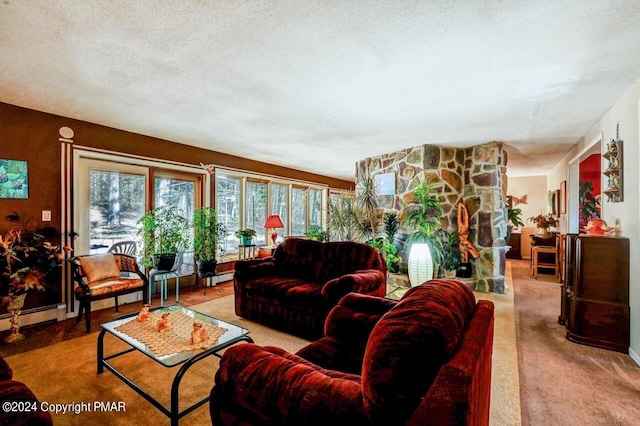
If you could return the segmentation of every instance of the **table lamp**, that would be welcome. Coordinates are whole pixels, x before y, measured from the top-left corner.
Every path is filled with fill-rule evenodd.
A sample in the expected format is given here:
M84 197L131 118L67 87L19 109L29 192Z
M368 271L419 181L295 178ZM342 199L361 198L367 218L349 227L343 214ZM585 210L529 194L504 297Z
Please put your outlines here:
M273 228L271 235L272 242L272 246L276 246L277 233L276 229L279 228L284 228L284 225L282 221L278 215L272 215L267 218L267 219L264 226L266 228Z

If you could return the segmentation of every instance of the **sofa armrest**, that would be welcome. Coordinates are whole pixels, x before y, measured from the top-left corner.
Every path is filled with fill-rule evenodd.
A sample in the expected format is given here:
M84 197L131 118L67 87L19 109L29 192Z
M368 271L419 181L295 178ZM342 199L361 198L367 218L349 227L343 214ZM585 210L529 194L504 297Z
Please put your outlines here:
M322 294L330 300L336 303L344 296L350 292L363 293L374 293L382 286L386 286L386 282L385 275L381 271L374 269L367 269L358 271L335 278L326 282L322 289Z
M329 312L325 324L325 337L311 343L298 351L296 355L325 368L354 373L361 373L362 363L369 335L382 316L397 304L397 301L356 293L349 293Z
M342 424L363 424L365 418L362 397L362 390L359 376L325 370L279 348L258 346L253 344L244 344L228 348L220 361L220 366L215 376L215 385L212 391L212 420L217 424L214 411L224 409L224 407L217 408L215 402L220 399L231 399L234 405L238 405L248 412L249 416L262 419L265 424L304 424L313 418L315 424L327 424L338 422Z
M276 265L272 257L267 258L251 259L235 261L234 269L236 278L246 281L255 278L273 275L276 273Z
M325 324L325 335L349 340L357 336L361 337L366 341L373 328L382 316L399 302L383 298L355 293L350 293L343 297L336 306L332 309L327 317Z

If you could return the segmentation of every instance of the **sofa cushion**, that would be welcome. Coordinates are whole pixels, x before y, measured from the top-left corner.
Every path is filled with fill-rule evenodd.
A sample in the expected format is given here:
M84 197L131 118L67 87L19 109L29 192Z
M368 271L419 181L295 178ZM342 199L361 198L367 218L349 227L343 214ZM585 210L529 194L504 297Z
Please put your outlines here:
M79 259L83 271L86 276L89 283L106 279L120 277L121 274L113 254L110 253L81 257Z
M129 289L144 286L144 281L137 277L120 277L116 278L110 278L89 283L90 297L95 297L105 295L110 293L119 292ZM85 295L82 287L78 286L75 290L76 294L80 297L84 297Z
M377 252L371 247L365 244L348 241L342 242L333 242L329 244L322 244L320 250L320 257L315 268L314 281L321 283L325 283L330 280L340 276L360 270L375 269L382 271L386 271L386 266Z
M472 292L465 284L452 280L433 280L409 290L398 304L383 316L374 328L369 338L363 362L362 377L364 402L372 422L376 424L404 423L429 388L442 364L448 361L460 343L466 325L475 308L475 299Z
M323 244L322 242L297 238L288 238L279 244L273 256L277 266L277 275L287 277L299 278L308 281L312 281L315 275L315 270L317 266L317 262L320 258L320 250Z
M262 347L252 344L231 346L226 350L215 377L216 384L213 391L231 396L247 411L255 417L269 419L268 424L302 425L307 424L327 424L333 419L340 418L343 424L362 424L365 419L361 395L360 376L324 369L284 350L270 346Z

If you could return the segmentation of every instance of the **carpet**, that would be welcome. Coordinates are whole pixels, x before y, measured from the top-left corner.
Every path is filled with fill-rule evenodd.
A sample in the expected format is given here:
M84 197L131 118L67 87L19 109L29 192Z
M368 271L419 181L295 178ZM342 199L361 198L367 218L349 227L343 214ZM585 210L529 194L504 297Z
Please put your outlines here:
M79 425L103 423L112 425L149 424L168 424L168 418L107 370L101 375L96 375L96 345L98 333L94 333L64 341L45 347L7 357L7 362L13 367L15 379L28 384L41 401L51 404L67 404L67 409L77 409L80 413L70 412L53 414L55 425ZM491 404L491 425L520 425L519 381L515 336L513 297L509 268L507 278L508 292L503 295L475 293L477 299L487 299L493 301L496 307ZM251 336L257 344L277 346L294 353L309 342L304 340L237 317L234 312L233 297L229 295L190 307L196 310L251 330ZM136 352L111 361L114 365L165 405L169 406L171 382L178 368L168 369ZM207 396L213 384L213 377L218 366L218 358L210 357L192 367L183 379L180 389L180 405L181 409ZM195 425L210 424L208 403L182 418L180 425ZM117 339L107 335L105 339L105 353L112 353L127 347ZM111 411L93 410L95 401L104 402L103 406L115 409ZM114 411L124 406L124 411ZM82 403L89 406L89 411Z
M573 343L566 339L566 329L556 321L560 312L560 285L553 276L539 274L536 280L530 276L528 261L512 261L513 280L515 284L516 323L521 387L522 425L638 425L640 420L640 367L626 354Z
M68 405L68 409L77 409L80 413L70 412L53 414L54 425L78 425L95 424L126 425L169 424L169 419L109 371L99 375L96 373L97 333L91 334L6 358L14 373L14 378L27 384L43 403ZM170 405L170 390L172 381L179 368L166 368L136 351L113 360L112 364L166 406ZM307 341L248 321L238 317L234 313L232 296L227 296L197 305L193 309L249 329L255 342L262 345L272 345L294 352L306 345ZM208 395L213 384L213 377L218 367L218 357L209 357L193 366L182 379L180 390L180 404L181 410ZM199 425L211 423L207 403L181 419L180 425ZM106 335L105 340L105 353L113 353L128 347L113 336ZM115 409L110 411L93 410L95 401L106 403L105 407ZM87 403L89 411L81 403ZM114 411L124 406L124 410Z

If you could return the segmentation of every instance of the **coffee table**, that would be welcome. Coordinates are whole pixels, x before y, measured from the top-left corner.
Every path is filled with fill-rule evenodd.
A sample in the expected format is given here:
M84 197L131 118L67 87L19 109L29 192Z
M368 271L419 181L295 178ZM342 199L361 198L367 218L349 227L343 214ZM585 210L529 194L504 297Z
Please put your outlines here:
M178 425L181 418L209 401L209 396L182 411L179 410L179 386L183 377L190 367L196 363L210 356L222 357L219 352L228 347L242 341L253 343L252 339L248 336L249 330L178 305L150 309L153 313L179 312L194 318L194 321L205 322L228 329L211 347L200 349L193 349L159 357L151 351L148 346L115 329L121 325L136 320L138 313L128 314L101 325L102 329L99 335L97 345L97 371L100 375L106 368L137 392L164 414L170 418L172 425ZM137 350L167 368L182 365L173 379L171 390L171 406L167 408L108 362L113 359ZM104 338L107 332L128 344L131 348L104 357Z

